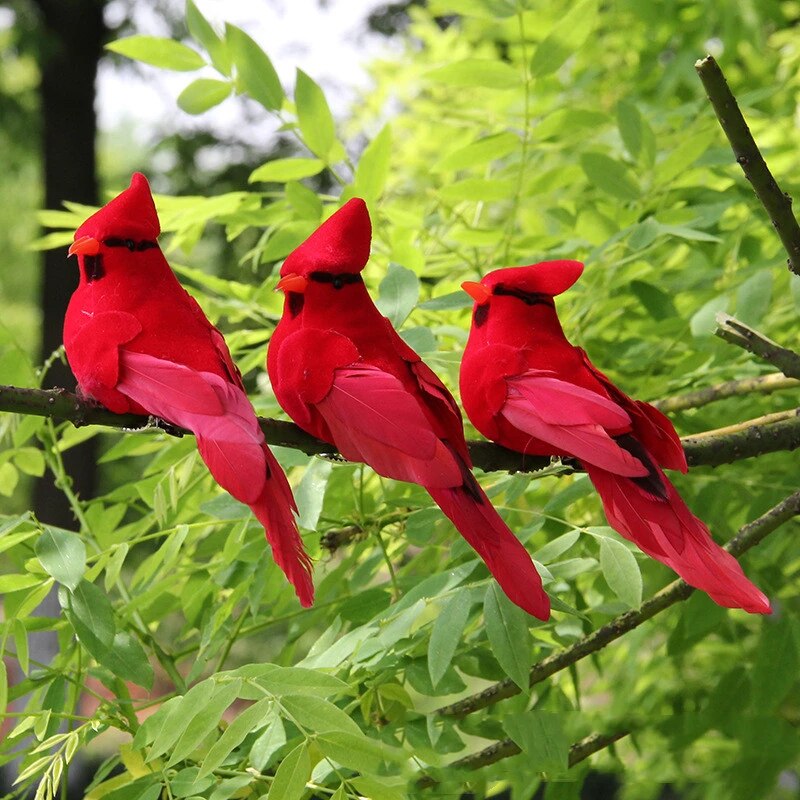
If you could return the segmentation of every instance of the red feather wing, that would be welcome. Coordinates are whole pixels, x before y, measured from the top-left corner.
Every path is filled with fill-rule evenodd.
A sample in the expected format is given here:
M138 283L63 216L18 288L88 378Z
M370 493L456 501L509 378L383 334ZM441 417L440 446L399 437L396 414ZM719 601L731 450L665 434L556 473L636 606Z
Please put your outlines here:
M670 420L653 406L642 401L635 401L623 392L601 371L593 364L584 350L577 348L585 365L616 402L627 411L631 418L634 434L662 467L687 472L685 453L679 438Z
M542 370L531 370L507 380L508 394L500 413L509 423L533 437L552 445L555 450L620 475L631 476L647 475L647 468L637 459L616 443L609 432L620 432L630 428L630 417L624 410L608 398L572 383L555 378L551 372Z
M119 347L129 342L141 333L142 327L136 317L129 313L118 311L96 313L91 315L70 310L67 316L64 333L65 347L70 365L78 380L82 392L101 401L113 411L120 413L128 411L129 407L115 390L119 376Z
M435 434L418 401L395 376L371 365L360 363L335 370L330 392L315 406L329 427L336 447L349 460L365 462L386 477L436 487L460 486L462 482L461 471L453 455Z

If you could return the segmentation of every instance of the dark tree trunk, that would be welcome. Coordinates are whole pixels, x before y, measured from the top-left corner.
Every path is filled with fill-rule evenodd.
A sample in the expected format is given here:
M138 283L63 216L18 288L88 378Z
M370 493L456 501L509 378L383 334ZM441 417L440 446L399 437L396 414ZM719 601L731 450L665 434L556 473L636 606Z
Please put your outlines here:
M96 117L94 106L96 72L106 34L103 18L104 0L34 0L41 17L40 94L42 121L42 148L45 191L44 207L58 209L66 199L97 205L98 196L95 151ZM40 296L42 315L41 359L45 359L61 344L64 313L71 294L77 284L77 265L68 262L65 250L45 251ZM39 519L64 527L74 527L74 520L64 495L54 484L49 473L36 483L33 508ZM83 497L91 497L95 488L95 442L91 440L65 452L65 465L77 493ZM58 360L47 374L46 386L74 387L75 381L67 368Z

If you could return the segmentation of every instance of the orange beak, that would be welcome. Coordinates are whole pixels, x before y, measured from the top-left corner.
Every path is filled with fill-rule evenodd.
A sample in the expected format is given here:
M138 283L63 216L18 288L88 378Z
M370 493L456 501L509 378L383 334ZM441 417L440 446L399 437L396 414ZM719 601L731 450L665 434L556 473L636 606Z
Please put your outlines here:
M479 305L487 302L491 295L491 290L479 282L466 281L461 284L461 288L475 300Z
M276 291L303 293L305 291L308 281L305 277L294 273L290 273L279 280L275 288Z
M98 240L90 236L83 236L73 242L68 251L68 256L77 255L98 255L100 248L100 244Z

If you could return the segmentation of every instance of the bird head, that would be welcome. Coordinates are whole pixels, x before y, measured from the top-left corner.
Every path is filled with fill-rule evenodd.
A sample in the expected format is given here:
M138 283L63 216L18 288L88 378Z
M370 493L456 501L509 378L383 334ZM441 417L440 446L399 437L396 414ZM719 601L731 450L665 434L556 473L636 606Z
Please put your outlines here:
M304 293L309 281L332 284L337 289L348 283L360 281L359 274L368 262L371 239L371 223L366 204L361 198L352 198L323 223L285 259L280 272L281 279L275 288L287 292Z
M583 263L572 260L553 260L526 266L497 269L484 276L480 282L464 281L461 286L475 301L473 320L474 327L481 327L487 320L490 307L502 306L501 316L530 317L530 311L534 308L545 308L545 318L551 318L557 326L553 297L562 293L572 286L582 274Z
M156 240L160 232L160 225L147 179L141 173L133 173L129 187L92 215L76 230L73 242L69 249L69 254L81 257L88 280L94 280L103 273L102 255L116 248L134 253L158 247Z
M549 299L564 292L576 282L582 273L584 267L582 263L574 260L553 260L526 266L497 269L484 276L480 282L464 281L461 287L480 305L489 302L491 297L504 295L516 297L529 305Z

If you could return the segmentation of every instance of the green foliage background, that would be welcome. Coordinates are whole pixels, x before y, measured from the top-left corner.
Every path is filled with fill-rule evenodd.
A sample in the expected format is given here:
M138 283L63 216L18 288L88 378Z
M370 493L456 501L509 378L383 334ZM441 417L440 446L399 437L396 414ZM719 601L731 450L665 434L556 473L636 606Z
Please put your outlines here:
M14 727L0 745L6 762L25 741L20 786L38 783L37 800L58 793L65 768L77 750L111 752L89 795L93 800L154 800L158 797L252 798L456 796L467 787L480 797L507 786L515 798L529 798L544 783L548 800L576 797L590 768L619 774L623 798L651 798L669 783L687 798L781 798L778 775L798 768L799 557L796 523L790 523L745 557L746 572L772 597L777 612L767 620L724 610L699 595L657 617L592 658L511 699L455 721L435 709L506 676L524 686L530 665L571 644L673 580L667 569L641 556L607 526L586 476L487 474L481 483L539 563L559 610L543 625L510 604L422 489L381 479L366 468L278 450L296 493L307 544L316 561L317 604L303 611L265 548L263 533L246 509L217 488L199 460L193 439L73 428L40 418L3 416L0 494L13 495L20 475L62 470L60 454L87 436L102 436L108 491L96 500L70 496L77 520L74 532L44 527L27 513L0 522L5 612L0 638L7 662L22 675L6 689ZM241 190L209 197L157 197L171 262L213 321L221 326L263 416L281 416L262 370L266 343L281 310L272 269L344 199L357 194L368 200L374 223L373 257L364 275L385 314L453 389L468 325L467 300L457 287L495 267L569 256L587 261L585 276L559 303L567 332L629 393L648 400L768 370L712 336L714 313L722 308L790 347L795 340L800 284L784 267L785 254L737 167L694 73L694 60L714 48L774 171L787 191L798 196L798 2L707 0L539 2L528 0L435 0L413 10L404 52L372 66L375 84L343 124L335 124L316 77L300 71L287 95L267 56L242 29L213 30L189 1L187 44L133 36L110 49L167 69L202 72L176 99L183 111L197 115L241 92L281 120L297 141L297 157L266 163ZM689 504L722 541L796 488L796 457L775 454L674 479ZM706 430L795 405L789 393L738 397L675 415L681 434ZM208 225L223 226L232 247L248 240L236 279L223 279L191 254ZM37 385L27 342L10 326L0 328L0 372L5 383ZM447 764L508 736L524 753L468 774ZM567 770L568 746L592 733L630 733L613 747ZM56 631L61 651L51 666L28 661L28 636L40 631ZM44 245L68 242L87 208L41 215L55 229ZM56 619L31 614L55 584L64 614ZM312 189L321 174L341 188L334 198ZM422 773L442 782L431 790L413 788ZM133 467L142 478L114 482Z

